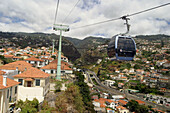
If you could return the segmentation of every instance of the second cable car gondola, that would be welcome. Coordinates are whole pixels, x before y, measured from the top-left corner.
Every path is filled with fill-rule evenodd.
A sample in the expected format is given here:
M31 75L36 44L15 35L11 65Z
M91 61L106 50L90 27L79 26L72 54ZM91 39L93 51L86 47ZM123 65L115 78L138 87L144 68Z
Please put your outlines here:
M127 31L126 33L114 36L112 38L108 46L107 51L108 55L111 60L133 60L134 57L136 53L136 46L135 42L133 38L130 37L132 36L125 35L129 32L130 24L129 26L128 21L129 19L125 17L127 16L123 16L122 19L127 21L126 22L125 24L127 25Z

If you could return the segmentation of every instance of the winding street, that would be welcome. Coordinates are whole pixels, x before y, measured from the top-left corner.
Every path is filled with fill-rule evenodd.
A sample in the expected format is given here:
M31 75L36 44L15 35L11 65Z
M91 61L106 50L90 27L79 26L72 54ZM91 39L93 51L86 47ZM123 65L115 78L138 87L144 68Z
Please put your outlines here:
M159 105L149 101L147 101L142 98L138 97L135 95L134 95L127 93L123 93L117 90L106 86L102 84L98 77L97 76L94 72L88 70L88 71L85 72L86 76L87 74L88 80L89 82L93 84L93 86L97 88L105 91L113 95L124 95L127 99L132 100L130 99L136 100L140 100L145 102L147 104L145 105L150 105L154 107L155 108L165 111L170 111L170 108L166 106ZM94 84L90 75L91 74L92 74L94 79L95 79L98 85L96 85Z

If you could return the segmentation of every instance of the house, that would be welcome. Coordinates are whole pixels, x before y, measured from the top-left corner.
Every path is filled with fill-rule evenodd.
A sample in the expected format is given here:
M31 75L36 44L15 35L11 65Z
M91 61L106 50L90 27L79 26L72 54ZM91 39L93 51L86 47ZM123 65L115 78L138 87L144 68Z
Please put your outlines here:
M68 62L68 58L62 55L61 56L61 60L65 62ZM57 58L58 60L58 56L57 54Z
M125 83L120 83L119 81L118 86L119 88L123 88L124 84Z
M113 86L115 82L116 81L110 80L105 80L104 84L108 86Z
M26 61L26 62L31 64L35 67L41 67L45 66L45 62L43 60L33 57L23 60Z
M17 62L13 62L2 66L0 66L0 70L6 72L7 77L11 79L14 79L13 76L23 72L28 69L32 67L32 65L24 61L15 61Z
M55 59L51 58L41 58L41 61L42 59L45 63L45 65L47 65Z
M113 110L109 108L105 109L107 110L107 113L115 113L115 110Z
M122 106L117 106L116 109L117 107L117 112L120 113L129 113L129 110L126 108Z
M128 103L127 101L123 100L119 100L118 103L119 105L124 106Z
M118 106L117 102L116 102L112 100L103 98L98 98L100 99L96 99L93 101L93 105L96 107L102 108L109 107L113 109L116 109L117 104Z
M7 77L5 74L5 72L1 71L0 72L0 113L6 113L10 111L8 111L10 106L9 107L9 103L15 103L17 99L18 87L19 82L17 82L8 78Z
M11 59L15 56L13 55L4 55L4 58Z
M145 102L140 100L134 100L138 102L138 104L143 105L145 105Z
M112 98L112 100L117 101L125 98L123 97L125 96L119 95L112 95L113 100Z
M56 59L52 61L52 62L45 66L41 68L42 72L43 70L44 72L49 74L54 77L55 75L56 77L57 70L57 66L58 60ZM70 68L68 63L63 61L61 61L61 74L63 75L67 74L66 75L74 73L72 72L74 71Z
M22 60L22 57L16 56L15 55L12 59L13 61Z
M50 87L49 78L50 75L36 68L33 67L28 69L27 70L20 74L13 76L15 81L20 82L19 86L18 87L18 100L20 99L25 101L27 97L28 100L33 100L33 98L36 98L40 101L38 102L42 102L43 101L45 96L49 90Z

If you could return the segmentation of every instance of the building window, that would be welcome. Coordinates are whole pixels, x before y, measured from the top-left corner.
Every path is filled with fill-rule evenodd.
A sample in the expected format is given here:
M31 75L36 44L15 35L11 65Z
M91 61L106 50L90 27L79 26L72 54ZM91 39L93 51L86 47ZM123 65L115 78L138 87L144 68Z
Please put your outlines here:
M9 102L13 101L12 100L11 96L10 95Z
M9 88L7 91L7 99L9 96Z
M55 71L51 70L51 74L55 73L53 72Z
M40 79L36 79L36 86L40 86Z
M15 94L17 94L17 85L15 88Z
M17 81L21 83L18 85L23 85L23 79L17 79L19 80Z

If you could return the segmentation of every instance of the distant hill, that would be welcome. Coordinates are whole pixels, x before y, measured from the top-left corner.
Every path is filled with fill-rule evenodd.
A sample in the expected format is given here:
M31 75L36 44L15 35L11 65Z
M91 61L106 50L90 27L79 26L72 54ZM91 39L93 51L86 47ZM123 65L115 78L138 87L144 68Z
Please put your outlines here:
M134 38L140 38L148 40L165 40L170 38L170 36L169 35L159 34L157 35L139 35Z
M52 40L54 39L56 42L56 44L55 48L58 49L58 42L59 36L55 34L37 33L27 33L17 32L19 33L13 32L0 32L0 47L19 47L24 48L28 46L35 47L41 47L43 46L48 47L52 46ZM80 55L86 54L87 50L95 49L98 45L108 44L111 39L111 38L93 37L94 36L87 37L82 40L70 37L64 37L63 35L62 46L62 51L66 57L67 56L70 60L74 61L79 58L82 56ZM165 41L170 39L170 36L166 35L162 35L160 34L158 35L139 35L134 37L137 39L144 39L152 41L153 40L163 40L168 43L170 41Z
M55 48L58 49L58 44L59 36L54 34L37 33L30 33L14 32L0 32L0 47L17 47L24 48L28 46L36 48L37 47L41 47L43 46L48 47L52 46L52 40L54 39L56 42ZM73 44L68 40L63 37L62 44L62 51L66 57L68 57L70 60L75 61L76 59L81 57L81 55Z
M73 43L78 50L82 53L83 50L85 50L97 47L98 45L107 44L109 44L107 43L111 40L108 38L95 37L89 36L91 37L87 37L82 40L74 38L66 37L64 38L66 39Z

